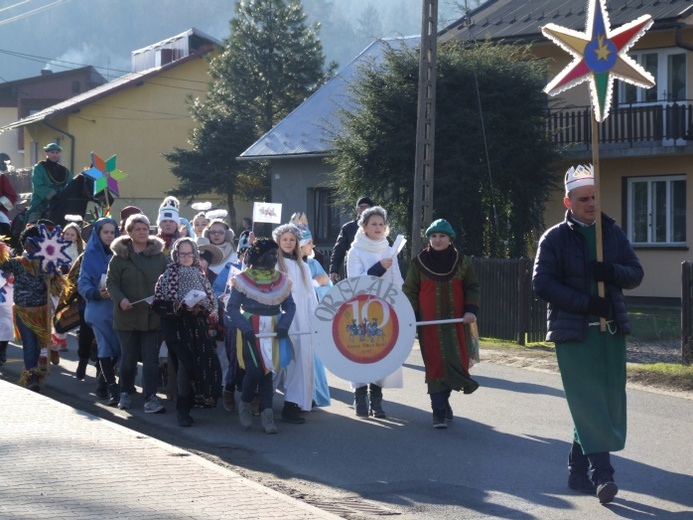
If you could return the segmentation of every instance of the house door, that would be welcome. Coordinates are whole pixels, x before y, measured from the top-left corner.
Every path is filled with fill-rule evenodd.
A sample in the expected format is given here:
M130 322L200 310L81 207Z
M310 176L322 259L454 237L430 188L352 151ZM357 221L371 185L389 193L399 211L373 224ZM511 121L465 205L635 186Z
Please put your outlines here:
M682 145L687 142L681 138L688 131L686 113L690 110L687 98L686 63L686 53L679 48L637 52L632 52L632 57L655 78L656 85L649 89L645 89L621 82L619 92L620 106L629 105L644 107L661 107L661 117L658 111L652 111L652 121L657 124L656 135L661 135L662 144L668 146L676 144Z

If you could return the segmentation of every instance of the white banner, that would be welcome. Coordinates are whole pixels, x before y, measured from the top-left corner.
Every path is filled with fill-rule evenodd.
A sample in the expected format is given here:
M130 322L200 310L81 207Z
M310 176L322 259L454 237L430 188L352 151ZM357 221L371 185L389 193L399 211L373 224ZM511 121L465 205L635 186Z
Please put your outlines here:
M253 213L253 223L262 223L281 224L281 220L282 204L276 203L254 202Z

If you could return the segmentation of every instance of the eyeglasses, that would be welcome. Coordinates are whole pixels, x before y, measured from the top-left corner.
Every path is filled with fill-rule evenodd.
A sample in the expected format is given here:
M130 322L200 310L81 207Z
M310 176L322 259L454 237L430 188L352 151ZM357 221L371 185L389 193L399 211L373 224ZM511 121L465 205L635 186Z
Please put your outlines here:
M188 253L178 253L178 256L182 258L193 257L194 255L193 251Z
M220 235L225 233L225 231L221 230L210 230L208 233L211 235Z

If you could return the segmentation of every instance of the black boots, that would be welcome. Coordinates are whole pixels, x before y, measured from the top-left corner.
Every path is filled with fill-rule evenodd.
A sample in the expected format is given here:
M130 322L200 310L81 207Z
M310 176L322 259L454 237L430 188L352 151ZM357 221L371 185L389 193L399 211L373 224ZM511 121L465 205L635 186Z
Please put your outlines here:
M86 375L86 370L89 360L89 358L80 358L78 364L78 366L75 373L75 377L79 380L84 380L84 379Z
M354 406L355 412L358 417L368 417L369 413L368 398L368 385L356 389L354 392Z
M4 365L6 363L7 359L7 353L8 341L4 341L0 342L0 366Z
M194 420L190 414L190 410L192 406L192 402L189 396L182 396L179 394L176 401L177 417L178 425L182 427L189 427L193 424Z
M372 383L368 386L370 386L370 415L376 418L385 418L386 415L382 407L382 387L381 387Z
M107 386L108 397L106 404L109 406L117 406L120 398L120 386L116 382Z
M305 418L300 416L300 408L297 404L285 401L284 406L282 412L282 421L287 423L296 424L301 424L305 423Z

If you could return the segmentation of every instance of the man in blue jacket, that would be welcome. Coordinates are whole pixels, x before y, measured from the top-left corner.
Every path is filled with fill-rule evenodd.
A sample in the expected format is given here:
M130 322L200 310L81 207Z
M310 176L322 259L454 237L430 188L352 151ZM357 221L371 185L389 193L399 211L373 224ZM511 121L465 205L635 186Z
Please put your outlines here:
M602 214L603 261L597 262L596 214L594 177L591 165L568 169L565 178L566 195L564 201L567 211L564 221L549 229L541 238L534 266L533 289L538 296L548 302L548 331L546 340L555 342L558 363L567 400L574 424L574 438L569 457L569 488L597 496L601 503L611 502L618 491L613 479L614 471L610 461L610 452L624 449L626 434L626 336L631 330L622 289L636 288L643 279L643 270L625 234L609 216ZM598 296L597 282L605 283L605 297ZM606 320L606 331L600 331L600 317Z

